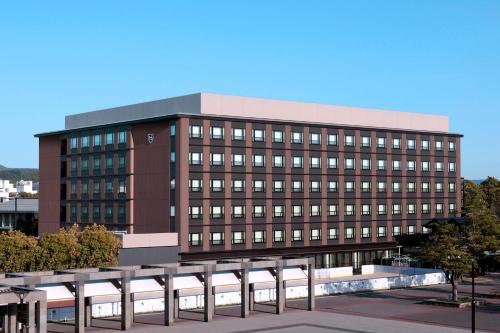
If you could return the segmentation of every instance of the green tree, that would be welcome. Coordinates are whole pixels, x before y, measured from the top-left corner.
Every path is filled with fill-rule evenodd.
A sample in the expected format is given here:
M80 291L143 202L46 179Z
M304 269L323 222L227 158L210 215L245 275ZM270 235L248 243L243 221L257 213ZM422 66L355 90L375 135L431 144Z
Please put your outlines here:
M452 301L458 301L458 286L459 280L463 274L471 271L471 260L463 233L464 231L462 227L454 223L444 223L433 225L433 231L428 240L424 245L422 249L421 256L423 260L434 263L443 269L447 280L449 281L452 287Z
M487 177L487 179L482 182L480 186L484 194L486 203L492 213L498 217L500 217L500 181L493 177Z
M40 254L37 265L37 270L56 270L76 268L78 264L78 258L81 246L78 241L78 228L76 225L68 230L60 229L58 233L50 234L44 234L39 238L38 243L40 250Z
M39 250L36 239L32 236L28 236L18 231L12 231L0 234L0 272L15 272L32 271L37 269L36 263L36 259L39 255Z
M488 205L485 194L481 186L469 180L464 180L464 214L476 213L485 213L488 209Z
M117 265L117 258L119 249L121 244L120 240L103 226L95 224L84 229L78 236L80 247L80 252L78 266L81 267L99 267Z

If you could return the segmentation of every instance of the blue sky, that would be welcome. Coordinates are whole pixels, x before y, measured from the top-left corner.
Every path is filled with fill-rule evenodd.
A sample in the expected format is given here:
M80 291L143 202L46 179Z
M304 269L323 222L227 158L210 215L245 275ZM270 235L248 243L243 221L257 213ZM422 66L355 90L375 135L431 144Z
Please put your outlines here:
M462 156L464 177L476 179L489 175L500 177L500 147L495 143L500 121L500 1L421 0L417 1L172 1L121 1L49 2L4 2L0 7L0 163L12 167L36 167L38 163L38 143L32 134L64 128L64 115L201 91L239 95L390 109L449 115L451 131L464 134Z

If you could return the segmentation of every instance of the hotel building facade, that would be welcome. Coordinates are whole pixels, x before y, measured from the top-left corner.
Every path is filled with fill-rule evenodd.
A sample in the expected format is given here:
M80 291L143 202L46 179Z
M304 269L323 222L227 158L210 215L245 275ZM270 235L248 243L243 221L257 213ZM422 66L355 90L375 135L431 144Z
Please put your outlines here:
M397 235L427 232L422 225L434 218L460 216L461 201L460 146L461 135L448 132L448 117L389 111L199 93L185 96L67 116L64 130L38 135L40 148L40 196L39 233L52 232L72 225L103 224L111 230L123 233L177 233L181 259L196 259L280 255L316 255L318 266L325 267L366 264L395 249Z

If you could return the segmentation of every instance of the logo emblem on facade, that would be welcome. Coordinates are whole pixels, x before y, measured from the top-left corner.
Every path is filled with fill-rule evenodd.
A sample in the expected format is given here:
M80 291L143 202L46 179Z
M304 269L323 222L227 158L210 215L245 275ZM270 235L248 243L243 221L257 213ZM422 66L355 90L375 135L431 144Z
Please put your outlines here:
M150 133L148 133L147 136L147 142L150 144L152 144L154 140L154 134Z

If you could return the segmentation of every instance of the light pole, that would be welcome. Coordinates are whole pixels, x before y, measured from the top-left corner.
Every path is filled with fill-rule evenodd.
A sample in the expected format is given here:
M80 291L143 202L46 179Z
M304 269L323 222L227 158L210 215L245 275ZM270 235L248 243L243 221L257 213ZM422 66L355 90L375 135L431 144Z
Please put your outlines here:
M471 312L471 332L474 333L475 333L475 271L474 260L473 258L471 262L472 268L471 276L472 278L472 293Z

